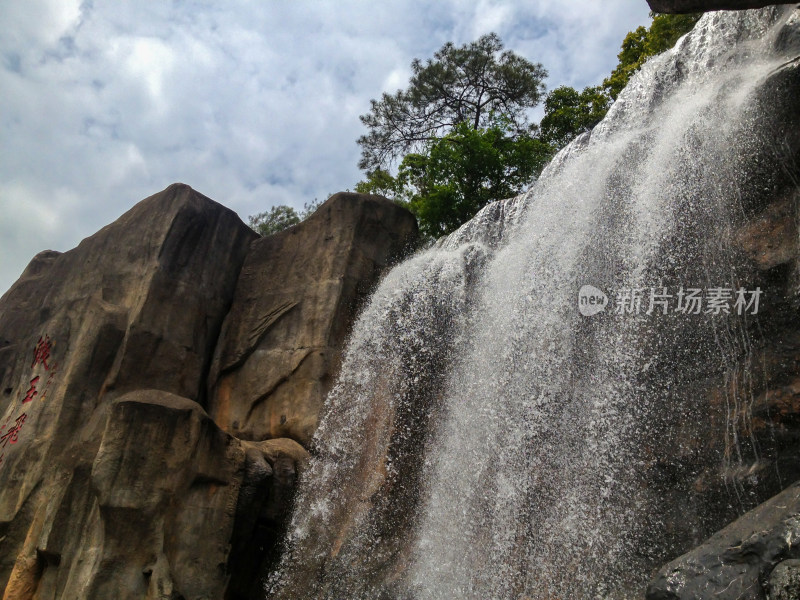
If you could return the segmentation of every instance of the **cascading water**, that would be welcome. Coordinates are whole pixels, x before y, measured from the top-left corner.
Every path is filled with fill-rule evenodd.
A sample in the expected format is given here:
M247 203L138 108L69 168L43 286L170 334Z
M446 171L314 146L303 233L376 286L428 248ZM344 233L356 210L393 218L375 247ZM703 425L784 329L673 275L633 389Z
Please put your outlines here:
M766 491L732 476L738 465L758 459L759 446L737 436L748 413L748 381L753 378L756 316L734 308L735 290L750 290L756 279L736 248L736 228L756 212L759 196L786 186L785 152L775 138L775 123L763 115L775 80L798 51L800 10L772 8L759 11L707 14L674 50L648 63L623 92L603 122L562 151L526 195L490 205L459 231L389 272L355 325L340 375L315 438L315 456L303 478L281 565L268 583L269 597L347 599L640 598L652 570L757 501ZM674 310L681 288L733 289L729 315L706 304L699 315ZM728 489L724 508L674 502L698 487L706 472L726 473L719 485ZM578 290L589 284L609 294L606 309L590 317L578 312ZM722 427L723 449L704 451L696 436ZM699 400L713 385L727 390L714 415ZM642 289L640 310L629 301Z

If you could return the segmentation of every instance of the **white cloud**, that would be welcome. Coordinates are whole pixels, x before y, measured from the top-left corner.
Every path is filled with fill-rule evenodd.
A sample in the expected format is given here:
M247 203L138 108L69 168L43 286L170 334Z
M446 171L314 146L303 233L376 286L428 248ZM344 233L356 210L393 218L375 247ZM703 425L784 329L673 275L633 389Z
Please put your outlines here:
M513 6L495 1L482 0L476 5L473 19L472 32L472 37L476 38L482 35L492 32L502 31L512 19L514 13Z
M29 48L49 48L55 45L58 41L78 24L81 16L80 0L27 0L23 3L6 2L0 6L0 17L4 25L4 36L8 36L13 44L23 46L18 49L25 52L25 45Z
M595 83L613 67L623 34L648 20L645 0L575 0L566 3L553 0L449 0L432 3L420 0L264 2L260 0L167 2L124 0L5 0L0 7L5 32L0 47L0 294L12 283L35 253L48 248L65 251L129 209L135 202L179 180L237 211L244 218L278 203L302 207L303 203L352 186L359 180L357 137L365 132L357 116L369 110L369 99L406 86L413 57L428 58L446 41L462 44L495 30L509 48L550 69L549 88L564 83L579 86Z

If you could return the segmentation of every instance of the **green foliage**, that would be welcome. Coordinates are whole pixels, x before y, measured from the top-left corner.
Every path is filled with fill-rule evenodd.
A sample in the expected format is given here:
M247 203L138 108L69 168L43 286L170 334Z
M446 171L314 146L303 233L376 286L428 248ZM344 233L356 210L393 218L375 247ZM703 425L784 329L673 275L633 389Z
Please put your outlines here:
M611 103L610 99L599 87L587 87L581 93L569 86L560 86L548 94L544 103L545 114L540 123L540 139L555 150L562 148L578 135L591 129L604 117Z
M702 13L693 13L691 14L654 14L647 41L647 52L652 55L661 53L675 46L679 38L691 30L702 15Z
M403 159L396 178L387 177L388 173L373 174L374 180L394 192L395 198L406 202L410 210L417 216L422 234L433 239L456 229L490 201L510 197L520 193L543 168L550 156L550 147L528 134L513 135L510 131L512 127L508 119L497 119L487 127L475 129L468 123L457 124L453 131L432 143L426 153L410 153Z
M263 236L268 236L288 228L299 223L301 220L298 214L292 207L281 205L272 207L269 211L262 212L248 217L249 224L252 229Z
M541 64L535 64L509 51L503 52L503 43L494 33L480 37L477 41L458 47L451 43L446 44L425 63L416 58L412 63L412 76L407 89L391 94L384 93L380 100L372 100L370 112L360 117L369 132L357 139L363 150L359 167L370 172L385 169L398 158L411 151L422 152L431 142L452 132L459 123L468 123L474 130L489 126L493 114L504 114L515 133L528 132L531 126L527 119L527 109L537 105L544 91L542 80L548 75Z
M623 42L621 51L618 55L619 63L608 78L604 80L603 87L610 97L615 100L630 78L644 63L647 59L673 47L679 38L693 28L702 13L684 14L680 15L651 13L654 18L648 30L641 26L634 31L628 33Z
M322 202L315 198L314 201L305 203L303 210L298 214L293 207L285 205L280 205L272 207L269 211L262 212L248 217L249 225L252 229L261 235L266 236L274 234L284 230L305 220L310 216L321 206Z
M377 169L367 173L367 177L365 181L358 182L355 186L355 191L359 193L380 195L393 200L398 196L399 192L397 179L392 176L388 171L381 169Z
M473 43L458 47L448 42L426 63L414 59L409 87L371 102L371 112L360 117L369 132L358 140L363 152L359 166L367 171L367 178L356 185L356 192L380 194L408 206L417 217L424 235L435 238L453 231L489 202L518 194L533 181L553 154L581 133L591 130L603 117L631 76L648 58L670 48L694 26L700 15L655 15L649 28L639 27L624 38L617 66L601 87L586 87L582 92L562 85L545 96L544 114L538 130L527 121L527 110L537 104L544 93L545 68L506 51L496 34L485 35ZM403 156L395 177L387 170L394 161Z
M309 217L324 203L316 198L311 202L304 203L303 209L299 215L299 219L301 222L306 220ZM332 194L329 194L328 197L329 199Z

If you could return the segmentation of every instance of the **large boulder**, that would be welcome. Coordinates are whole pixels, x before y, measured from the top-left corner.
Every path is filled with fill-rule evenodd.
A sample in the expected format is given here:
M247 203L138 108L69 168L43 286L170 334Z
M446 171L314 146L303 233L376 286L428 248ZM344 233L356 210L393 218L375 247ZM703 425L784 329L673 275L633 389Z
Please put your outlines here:
M321 407L339 366L342 346L361 302L388 264L416 239L417 228L415 219L409 212L381 197L341 192L331 197L307 220L285 231L256 241L246 259L238 282L232 307L226 319L209 378L208 412L222 428L240 438L255 441L280 437L292 438L307 446L316 428Z
M48 556L64 557L59 569L45 569L39 589L48 589L56 597L73 597L134 599L147 598L221 598L229 578L226 566L239 492L245 477L243 449L238 441L218 429L196 402L160 391L140 391L127 394L112 404L91 471L90 489L80 489L79 482L72 483L89 502L75 506L54 502L63 514L62 519L47 523L43 529L54 536L42 536L37 551ZM70 577L64 586L61 571L84 575ZM85 518L72 520L77 514Z
M229 586L247 587L251 593L262 572L244 572L231 559L235 556L248 565L264 554L233 555L231 548L253 550L252 537L283 514L261 514L285 506L273 497L293 489L297 473L308 454L292 440L272 440L273 447L249 447L219 429L196 402L158 390L143 390L126 394L109 404L95 460L89 461L87 456L64 455L53 467L61 478L47 486L49 493L40 498L33 519L6 586L4 599L23 600L45 598L188 600L253 597L227 592ZM257 487L267 493L255 499L247 492ZM258 540L275 546L276 532L270 538ZM252 461L263 465L259 472L249 467Z
M663 567L647 589L646 600L694 600L704 598L719 600L765 600L769 590L771 599L784 598L797 599L798 595L785 595L790 589L799 590L797 560L800 556L800 483L795 483L779 494L746 514L710 538L700 546Z

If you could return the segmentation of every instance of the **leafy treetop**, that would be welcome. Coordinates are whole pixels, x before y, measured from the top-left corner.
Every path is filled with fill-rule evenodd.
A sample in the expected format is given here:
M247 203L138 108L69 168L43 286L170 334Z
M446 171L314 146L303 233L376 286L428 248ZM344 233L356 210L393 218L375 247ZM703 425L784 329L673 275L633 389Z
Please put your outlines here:
M492 200L514 196L522 190L541 170L550 157L550 147L527 133L511 135L509 121L503 117L496 117L484 128L474 128L466 122L457 124L451 132L431 143L424 153L407 153L399 167L397 177L392 177L387 171L378 169L370 173L366 181L357 184L356 191L366 193L379 193L405 205L417 216L421 232L428 239L451 233Z
M611 103L611 99L598 87L587 87L581 93L569 86L560 86L549 93L544 102L544 109L545 113L540 123L540 139L551 147L554 152L563 147L580 134L590 130L604 117Z
M691 30L703 13L681 14L661 14L651 13L653 20L649 28L641 26L634 31L628 33L623 42L621 51L618 55L619 63L608 78L604 80L603 87L614 101L632 75L639 70L646 60L673 47L681 36Z
M249 227L261 235L266 236L274 234L284 230L305 220L322 204L315 198L313 202L305 203L303 210L299 213L292 207L285 205L273 206L269 211L265 211L248 217Z
M360 117L369 132L357 139L363 150L359 167L369 172L387 168L393 161L411 151L420 151L426 144L451 132L462 122L475 129L488 126L492 114L502 114L517 133L531 129L526 112L538 103L544 92L543 79L548 75L541 64L535 64L509 51L502 52L503 44L495 33L480 37L477 41L458 47L448 42L426 62L415 59L411 65L413 75L406 90L399 90L393 94L383 93L381 100L372 100L370 112Z

